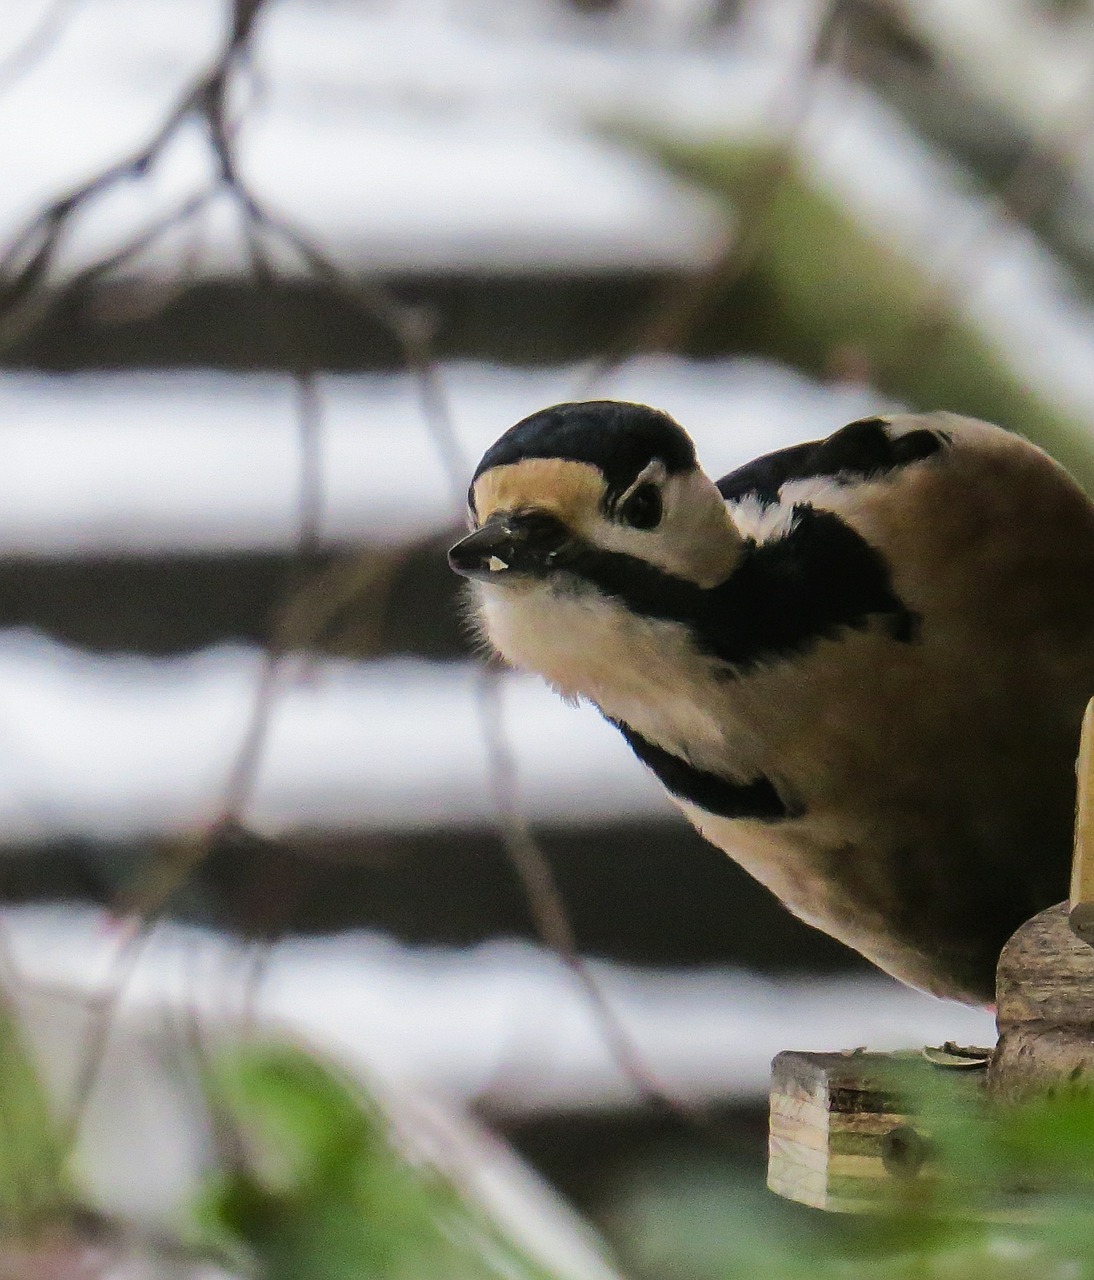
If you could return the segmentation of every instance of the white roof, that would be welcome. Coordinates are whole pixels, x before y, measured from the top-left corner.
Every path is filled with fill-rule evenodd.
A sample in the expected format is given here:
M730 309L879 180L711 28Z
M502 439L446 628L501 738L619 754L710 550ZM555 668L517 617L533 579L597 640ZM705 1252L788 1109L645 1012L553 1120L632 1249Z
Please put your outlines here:
M40 842L72 834L120 840L194 830L213 819L245 733L261 661L257 650L224 648L181 659L104 658L76 652L34 635L0 633L0 842ZM287 663L247 822L270 835L303 830L403 831L493 827L496 814L491 771L478 707L479 669L468 664L392 660L361 663L314 661ZM520 807L532 820L584 824L672 814L670 803L615 730L588 707L569 708L536 679L504 677L503 712L518 767Z
M803 169L873 234L919 266L956 314L984 333L1016 371L1049 400L1094 423L1094 312L1058 259L1033 234L984 197L964 172L869 90L827 69L805 90L809 49L823 8L818 0L755 0L742 6L740 21L695 39L703 5L638 4L612 19L569 15L548 0L496 0L470 5L434 0L392 0L365 5L349 0L281 0L264 11L255 39L256 77L238 101L240 170L262 201L309 229L338 262L354 270L539 270L702 265L715 259L730 232L711 201L667 175L610 131L617 123L678 137L756 141L784 138L798 93L806 106L793 140ZM216 49L227 10L216 0L100 0L72 6L58 38L29 70L0 89L0 244L43 202L138 147ZM194 127L180 135L148 176L96 200L62 244L61 267L85 263L208 183L212 166L204 137ZM174 279L243 268L237 219L222 199L191 225L145 251L133 269ZM1058 38L1038 51L1067 80L1075 42ZM15 48L33 23L30 5L2 34ZM936 4L922 18L937 25Z
M581 126L525 108L490 114L447 99L441 82L426 101L389 77L424 42L434 68L458 66L460 29L417 21L412 9L374 14L371 7L301 3L274 5L259 24L257 69L262 82L237 96L239 171L262 202L313 232L335 260L350 268L413 270L689 267L712 261L724 243L727 222L717 206L633 150ZM0 242L45 202L143 146L195 75L214 57L227 9L217 0L98 0L73 7L39 62L0 91ZM62 244L61 264L73 268L114 250L145 222L173 210L214 177L207 142L196 125L181 132L143 181L125 183L95 200ZM191 225L141 254L135 268L156 274L238 273L246 260L236 221L223 200ZM13 23L4 44L14 49L32 25ZM479 39L477 66L504 52Z
M61 556L290 547L297 536L301 466L294 386L286 376L195 373L84 374L56 376L0 372L0 554ZM319 444L323 536L334 542L399 543L464 520L421 411L417 385L407 375L328 375L318 380L322 407ZM878 397L861 388L826 388L779 367L750 361L690 362L666 358L636 362L594 393L651 403L672 412L695 437L707 469L716 476L769 449L820 436L880 406ZM441 368L467 470L460 489L484 449L513 422L544 405L587 395L587 371L575 367L518 371L477 364L459 364Z
M623 1075L582 988L558 958L528 943L492 942L470 950L408 947L373 934L359 933L279 943L268 953L257 993L251 986L246 948L201 930L170 925L157 928L124 992L122 1023L183 1001L214 1028L240 1018L251 996L259 1023L303 1033L314 1044L356 1059L379 1076L498 1113L516 1115L628 1105L638 1101L634 1083ZM994 1044L996 1034L990 1013L918 993L883 975L829 978L766 977L716 966L674 972L593 960L589 965L605 998L655 1077L671 1092L689 1101L762 1100L768 1090L771 1057L782 1049L829 1051L864 1045L879 1051L953 1040L966 1044ZM21 975L31 986L86 997L104 988L125 939L101 912L65 908L6 910L0 921Z

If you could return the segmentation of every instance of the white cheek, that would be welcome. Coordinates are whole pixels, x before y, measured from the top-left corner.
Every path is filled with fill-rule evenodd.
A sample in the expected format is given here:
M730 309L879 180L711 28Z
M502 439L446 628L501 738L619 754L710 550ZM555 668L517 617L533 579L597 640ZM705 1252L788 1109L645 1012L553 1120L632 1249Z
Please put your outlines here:
M646 531L632 529L617 522L601 518L587 536L600 548L633 556L676 576L704 587L710 587L724 580L738 561L742 539L730 519L720 493L704 474L697 472L669 478L664 485L665 518L656 529Z

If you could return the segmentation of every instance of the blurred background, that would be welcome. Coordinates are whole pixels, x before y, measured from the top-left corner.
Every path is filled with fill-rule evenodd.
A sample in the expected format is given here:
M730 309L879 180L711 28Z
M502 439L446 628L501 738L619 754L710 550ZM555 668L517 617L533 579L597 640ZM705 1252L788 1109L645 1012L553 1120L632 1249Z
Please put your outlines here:
M762 1197L768 1060L779 1050L992 1042L991 1018L908 992L801 924L690 830L595 712L564 706L536 683L486 666L461 616L461 586L445 565L475 460L506 426L548 402L605 395L657 404L692 432L709 473L895 406L956 409L1028 434L1094 489L1094 21L1080 0L0 0L0 963L14 1053L31 1055L82 1207L161 1275L187 1205L222 1153L201 1089L205 1044L280 1033L338 1063L435 1152L439 1124L457 1181L513 1227L552 1275L724 1276L734 1197ZM10 1133L38 1112L0 1097Z

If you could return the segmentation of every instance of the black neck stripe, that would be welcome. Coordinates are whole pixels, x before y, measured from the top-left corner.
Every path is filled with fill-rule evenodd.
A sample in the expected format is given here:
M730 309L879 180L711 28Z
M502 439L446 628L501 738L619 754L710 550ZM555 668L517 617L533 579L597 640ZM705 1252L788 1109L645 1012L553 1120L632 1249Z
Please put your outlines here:
M663 785L672 795L696 805L707 812L730 818L774 821L801 816L802 811L790 809L782 800L770 780L764 776L747 783L735 783L715 774L697 769L685 760L653 744L624 722L613 721L638 758L653 771Z
M796 508L792 527L785 537L746 546L743 559L725 582L707 590L629 555L585 548L566 567L640 616L678 622L688 628L698 646L739 671L805 651L821 639L837 637L844 629L862 628L879 618L895 641L909 642L916 638L918 618L894 593L883 556L836 514L806 506Z

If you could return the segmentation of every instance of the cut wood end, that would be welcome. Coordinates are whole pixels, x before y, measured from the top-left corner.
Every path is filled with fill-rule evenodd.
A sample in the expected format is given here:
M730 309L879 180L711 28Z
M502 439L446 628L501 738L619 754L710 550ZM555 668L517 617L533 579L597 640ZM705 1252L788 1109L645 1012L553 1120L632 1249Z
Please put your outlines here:
M919 1075L937 1079L939 1071L956 1097L973 1105L985 1076L983 1055L978 1062L979 1070L950 1070L931 1063L920 1050L886 1054L850 1050L844 1053L783 1052L774 1059L770 1100L769 1188L781 1196L816 1208L845 1213L875 1212L892 1207L894 1189L912 1180L936 1177L930 1139L907 1109L897 1083Z

